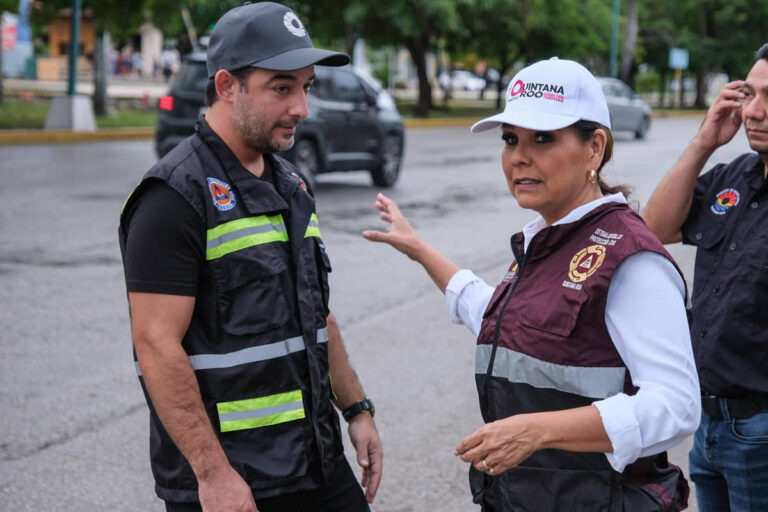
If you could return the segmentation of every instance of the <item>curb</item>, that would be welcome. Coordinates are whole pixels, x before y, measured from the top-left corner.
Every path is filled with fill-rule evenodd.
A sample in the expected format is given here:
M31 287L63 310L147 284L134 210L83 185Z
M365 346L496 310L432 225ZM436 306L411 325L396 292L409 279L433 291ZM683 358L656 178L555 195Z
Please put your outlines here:
M82 142L98 140L116 140L135 139L154 138L155 128L151 128L124 128L102 129L92 132L56 131L34 130L6 130L0 131L0 145L75 142Z

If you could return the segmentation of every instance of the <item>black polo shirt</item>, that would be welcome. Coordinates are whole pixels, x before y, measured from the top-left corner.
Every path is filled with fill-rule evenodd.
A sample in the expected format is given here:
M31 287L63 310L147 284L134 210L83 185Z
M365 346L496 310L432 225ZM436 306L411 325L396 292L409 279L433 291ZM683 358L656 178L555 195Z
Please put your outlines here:
M768 185L764 175L764 164L756 153L741 155L729 164L720 164L699 177L695 189L693 203L683 229L683 242L697 246L692 301L693 320L691 335L702 392L719 396L737 397L749 392L768 393Z

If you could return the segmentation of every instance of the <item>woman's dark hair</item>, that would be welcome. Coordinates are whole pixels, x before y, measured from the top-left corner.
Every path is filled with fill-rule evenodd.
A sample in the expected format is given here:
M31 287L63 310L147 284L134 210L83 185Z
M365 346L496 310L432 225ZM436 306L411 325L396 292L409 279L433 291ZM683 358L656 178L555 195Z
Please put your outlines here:
M621 193L628 199L632 189L629 185L622 185L610 186L604 182L600 176L601 171L607 162L611 159L614 145L614 140L610 129L599 123L591 121L580 120L572 126L585 142L589 141L592 137L597 129L602 129L606 134L606 145L602 161L597 170L597 181L601 191L605 195L610 194Z
M248 90L247 85L248 77L255 68L248 66L247 67L236 69L237 70L228 71L238 80L241 92L247 93ZM216 89L214 79L209 79L206 88L206 102L208 106L212 106L219 98Z

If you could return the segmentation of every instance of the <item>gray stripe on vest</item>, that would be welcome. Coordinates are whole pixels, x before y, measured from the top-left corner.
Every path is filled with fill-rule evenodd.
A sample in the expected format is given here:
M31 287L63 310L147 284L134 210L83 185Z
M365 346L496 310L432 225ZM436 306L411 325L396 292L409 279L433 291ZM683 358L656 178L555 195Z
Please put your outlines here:
M275 225L268 223L263 225L246 227L235 231L223 234L216 238L207 241L207 249L213 249L225 243L255 234L262 234L272 231L283 232L287 230L284 224Z
M306 349L302 335L287 339L265 345L248 348L233 352L221 354L199 354L188 356L194 370L204 370L225 368L282 357ZM317 330L317 343L323 343L328 342L328 334L327 327ZM138 376L143 375L137 360L135 365Z
M602 399L621 393L624 388L626 369L622 367L578 367L552 363L502 347L498 346L492 374L495 377L504 378L513 383L523 383L538 388L549 388L585 397ZM476 373L485 375L490 358L492 345L483 344L476 347Z
M276 405L264 408L218 414L221 423L225 422L263 417L295 410L303 409L303 403L300 399L299 401Z

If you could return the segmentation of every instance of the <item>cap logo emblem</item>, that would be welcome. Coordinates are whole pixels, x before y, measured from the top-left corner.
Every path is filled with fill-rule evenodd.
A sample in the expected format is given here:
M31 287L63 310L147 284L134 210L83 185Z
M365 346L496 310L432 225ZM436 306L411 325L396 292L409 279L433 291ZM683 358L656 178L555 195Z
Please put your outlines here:
M571 282L578 283L585 281L589 277L602 265L606 252L606 248L601 245L592 245L577 252L570 261L570 267L568 276Z
M303 37L307 35L306 30L302 23L294 12L290 11L285 13L283 19L283 23L290 33L297 37Z
M228 211L235 207L236 201L234 193L231 189L230 185L216 178L208 177L207 180L210 193L211 193L213 204L219 211Z
M737 189L731 188L727 188L717 194L715 203L711 205L711 211L717 215L725 215L730 209L738 204L740 200L740 195Z
M561 103L564 102L565 96L563 85L539 83L525 83L521 80L517 80L510 89L510 96L508 101L519 99L524 97L529 98L541 98L547 100L556 101Z

